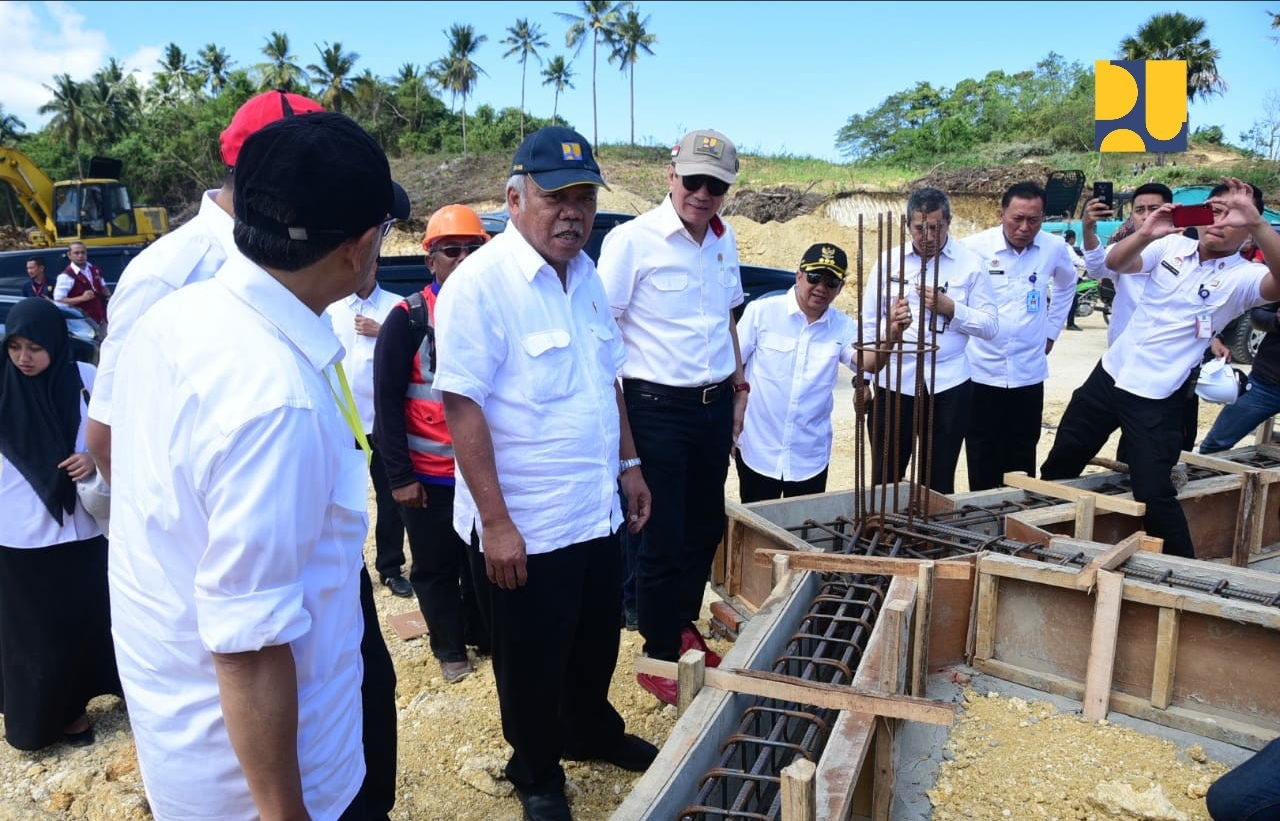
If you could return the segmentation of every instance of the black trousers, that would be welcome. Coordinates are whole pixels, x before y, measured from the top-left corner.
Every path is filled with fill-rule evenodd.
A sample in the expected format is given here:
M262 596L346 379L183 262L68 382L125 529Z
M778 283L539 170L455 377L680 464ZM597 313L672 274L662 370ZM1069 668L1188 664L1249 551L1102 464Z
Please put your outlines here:
M1170 478L1170 471L1177 462L1182 448L1183 433L1182 428L1186 402L1181 390L1164 399L1147 399L1117 388L1113 379L1099 363L1082 386L1075 391L1060 423L1053 447L1041 469L1041 478L1049 480L1077 477L1118 426L1129 440L1130 476L1134 498L1146 505L1145 527L1148 534L1164 539L1166 554L1195 558L1187 521Z
M821 493L825 492L829 470L828 466L814 476L803 480L793 481L765 476L751 469L743 460L740 454L735 452L734 456L739 483L739 497L741 502L745 503Z
M398 507L406 528L413 557L409 578L429 630L429 642L433 655L442 662L467 661L467 644L478 646L482 652L488 652L489 645L478 604L468 556L469 546L457 535L452 523L455 488L447 485L423 484L429 504L422 508Z
M617 660L621 627L621 551L617 532L608 536L527 557L527 584L514 590L504 590L488 580L484 559L474 533L470 552L473 576L491 621L492 658L504 734L513 751L505 770L508 780L526 796L563 790L565 780L560 761L563 756L588 757L614 749L621 741L626 724L607 698Z
M375 526L375 567L380 580L401 575L405 557L403 547L405 535L405 526L401 518L399 507L394 500L384 464L374 437L368 436L371 449L370 474L375 496L376 521Z
M652 500L652 510L639 551L636 588L639 630L644 638L644 652L651 657L669 661L678 661L681 628L699 618L711 564L725 527L724 492L732 444L733 392L726 389L710 404L623 387L630 425Z
M1183 390L1185 394L1182 424L1182 449L1189 452L1194 451L1198 432L1198 421L1199 399L1192 386L1184 386ZM1129 460L1130 446L1122 429L1116 450L1116 460L1128 464Z
M916 451L918 460L928 458L925 465L927 486L940 493L949 494L954 493L954 482L960 451L969 428L972 398L972 383L968 379L961 384L931 396L926 393L918 397L877 389L874 399L873 411L867 421L872 445L872 481L876 484L901 481L904 477L912 451L916 406L918 402L923 428ZM884 465L885 459L897 469L886 472ZM931 426L928 421L930 412L934 417ZM886 439L889 447L887 458L885 452Z
M969 487L972 492L1004 486L1003 476L1005 472L1024 471L1030 476L1035 475L1037 446L1042 426L1044 383L1016 388L1000 388L973 382L969 426L965 439Z
M366 772L361 794L368 821L385 821L395 802L397 767L397 711L395 697L396 674L382 634L374 601L372 584L366 568L362 568L360 578L360 600L364 624L361 646L364 674L361 691L363 720L363 744Z

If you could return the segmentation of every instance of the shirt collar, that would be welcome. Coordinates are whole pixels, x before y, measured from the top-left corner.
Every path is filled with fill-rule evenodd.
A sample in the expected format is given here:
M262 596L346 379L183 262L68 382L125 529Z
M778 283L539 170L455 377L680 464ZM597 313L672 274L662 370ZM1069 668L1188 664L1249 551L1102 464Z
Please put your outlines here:
M956 254L956 246L957 240L948 234L948 239L940 251L940 256L950 259L954 259ZM908 255L920 259L922 258L912 244ZM919 270L917 265L916 270Z
M660 207L660 225L664 236L668 238L682 231L687 231L683 221L676 210L671 195L668 193ZM709 223L709 233L718 238L724 235L727 226L718 214L714 214Z
M554 269L542 256L520 233L516 225L512 223L495 240L511 235L512 247L509 251L516 264L518 269L527 281L532 282L538 273L544 269L552 275L558 277ZM590 271L591 261L584 251L579 251L576 257L570 260L566 270L566 292L572 292L582 277Z
M341 359L343 350L328 318L314 313L291 292L265 270L240 254L230 258L216 275L216 279L233 294L261 316L266 323L276 328L282 336L295 346L316 370L320 371Z
M210 230L215 238L225 251L227 257L234 256L233 252L238 252L233 237L234 221L233 217L221 208L216 201L217 189L207 190L201 198L197 218L207 222Z

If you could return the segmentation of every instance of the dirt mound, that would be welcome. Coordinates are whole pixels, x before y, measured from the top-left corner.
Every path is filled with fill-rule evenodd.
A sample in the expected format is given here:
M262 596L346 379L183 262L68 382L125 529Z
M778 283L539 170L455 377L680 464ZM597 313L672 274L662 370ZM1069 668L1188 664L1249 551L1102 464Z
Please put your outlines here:
M740 190L727 201L722 209L723 216L744 216L758 223L779 222L784 223L795 217L812 212L826 201L827 197L810 191L802 191L784 186L760 191L750 190Z
M25 230L12 225L0 225L0 250L26 249L30 247L26 240Z
M950 195L959 194L1002 195L1007 188L1016 183L1029 180L1043 183L1052 169L1048 166L1040 163L1029 163L1009 166L998 166L982 168L960 168L935 171L910 183L910 187L933 186L945 191Z

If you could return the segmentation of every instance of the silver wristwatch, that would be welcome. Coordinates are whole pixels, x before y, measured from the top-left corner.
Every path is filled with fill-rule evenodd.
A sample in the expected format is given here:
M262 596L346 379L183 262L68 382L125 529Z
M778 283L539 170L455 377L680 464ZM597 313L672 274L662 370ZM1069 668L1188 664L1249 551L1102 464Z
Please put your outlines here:
M641 459L637 457L633 458L621 460L619 464L619 475L632 468L639 467L641 464Z

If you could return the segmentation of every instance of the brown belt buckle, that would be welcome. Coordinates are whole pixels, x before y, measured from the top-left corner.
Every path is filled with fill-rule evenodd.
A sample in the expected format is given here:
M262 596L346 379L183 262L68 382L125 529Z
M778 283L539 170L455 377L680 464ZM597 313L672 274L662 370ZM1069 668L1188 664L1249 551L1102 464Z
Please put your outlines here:
M703 405L708 405L715 401L719 390L722 386L719 384L714 384L703 388L701 401Z

